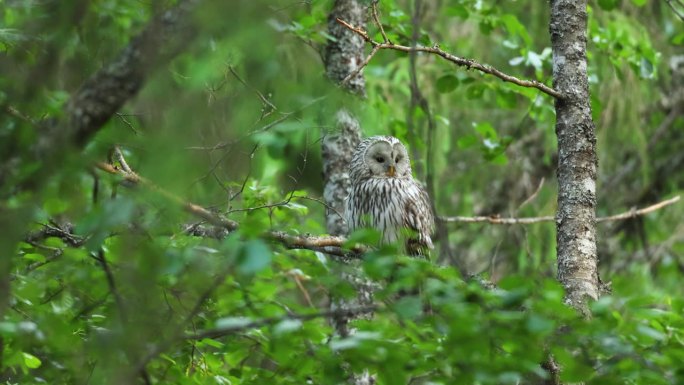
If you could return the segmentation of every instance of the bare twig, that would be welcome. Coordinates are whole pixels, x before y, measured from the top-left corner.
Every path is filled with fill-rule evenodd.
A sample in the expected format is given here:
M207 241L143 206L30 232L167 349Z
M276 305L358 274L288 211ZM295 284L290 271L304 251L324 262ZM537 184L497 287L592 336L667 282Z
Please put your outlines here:
M13 116L22 120L34 126L38 126L38 122L34 119L24 114L12 106L6 106L6 112Z
M369 36L365 30L356 27L343 20L336 18L337 22L354 32L370 44L375 50L388 49L406 52L423 52L439 56L457 65L471 69L471 68L496 77L506 82L509 82L524 87L535 88L547 94L559 99L563 98L562 94L556 90L536 80L524 80L507 74L487 64L482 64L474 60L456 56L442 50L437 46L432 47L420 46L410 47L387 42L382 43L375 41Z
M483 223L507 225L524 224L531 224L543 222L551 222L555 220L554 216L533 217L525 218L503 218L495 216L477 216L473 217L455 216L450 217L438 217L438 220L449 223Z
M213 146L193 146L187 147L184 149L191 150L213 151L222 149L239 142L249 137L269 130L284 121L311 106L326 98L326 95L318 98L314 99L295 110L290 112L282 113L282 116L258 129L253 130L246 133L240 137L232 141L220 142Z
M376 46L374 46L369 54L359 66L357 69L347 75L340 83L340 85L344 85L351 79L358 75L367 65L375 54L379 51L380 47Z
M664 207L675 203L680 200L680 196L675 196L675 197L641 209L635 210L633 209L627 212L611 216L605 217L600 217L595 220L598 222L602 222L622 220L628 219L647 214L660 209Z
M379 19L377 7L379 0L373 0L372 4L372 13L373 19L375 23L379 29L381 34L383 38L383 42L386 43L392 43L387 36L382 25L382 24Z
M238 75L233 66L228 65L228 68L232 75L241 83L246 87L254 91L257 95L264 105L270 109L269 111L264 111L264 117L272 112L277 110L276 106L271 103L259 90L249 85Z
M531 202L537 197L543 186L545 181L545 177L542 177L535 191L526 200L521 203L517 210L519 210L523 207Z
M508 225L523 224L529 224L555 221L555 217L551 216L520 218L503 218L495 216L481 216L471 217L455 216L453 217L438 217L438 220L445 222L472 223L484 223ZM680 200L680 195L675 197L641 209L630 211L615 215L606 217L600 217L596 219L597 223L628 219L647 214L660 209L666 206L674 204Z
M672 9L673 13L683 21L684 21L684 14L680 13L680 11L672 4L671 0L665 0L671 9Z
M136 130L133 126L131 122L126 119L126 114L119 113L115 113L116 116L130 129L137 135L138 134L138 130Z

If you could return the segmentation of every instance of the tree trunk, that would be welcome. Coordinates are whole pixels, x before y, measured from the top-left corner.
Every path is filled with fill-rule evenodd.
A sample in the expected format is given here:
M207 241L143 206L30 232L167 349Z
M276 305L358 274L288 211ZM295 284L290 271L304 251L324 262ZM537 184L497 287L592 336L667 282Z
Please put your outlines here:
M595 217L597 164L595 128L592 120L588 84L586 51L587 15L587 0L551 0L550 30L553 56L553 86L564 96L556 100L556 132L558 140L558 209L556 219L557 231L558 278L566 290L566 302L588 316L588 301L597 299L599 295L598 260L597 254Z
M345 213L345 201L350 189L349 166L354 150L361 140L361 130L357 119L345 109L340 109L336 114L337 130L333 133L327 133L322 142L324 189L324 198L328 206L336 209L326 211L326 223L328 232L333 235L345 235L348 230L345 220L337 213ZM335 83L343 87L348 91L360 97L365 97L365 80L361 72L342 84L344 79L359 68L364 59L365 43L360 37L342 26L336 21L336 17L365 29L365 10L357 0L336 0L328 18L328 33L336 38L327 45L325 53L325 63L327 76ZM351 271L343 273L342 278L350 282L358 292L356 298L351 300L333 299L330 306L333 310L373 304L373 283ZM338 337L347 337L355 332L349 326L350 317L337 317L331 321ZM375 377L365 370L360 373L351 373L350 383L357 385L370 385L375 383ZM367 314L363 317L372 317L372 314Z
M329 32L336 40L330 42L326 48L324 60L328 77L336 84L341 85L354 94L365 97L365 80L362 73L359 73L344 84L340 84L347 76L357 70L363 60L365 44L361 38L338 23L336 17L360 27L365 28L365 15L364 8L355 0L336 0L334 6L329 15L328 24ZM337 116L337 132L326 135L322 143L322 152L324 164L324 198L327 204L339 213L344 213L344 202L350 187L350 181L348 172L349 164L355 148L361 140L360 128L356 119L345 110L339 110ZM326 217L327 231L333 235L344 235L347 231L347 227L343 219L332 210L328 210Z

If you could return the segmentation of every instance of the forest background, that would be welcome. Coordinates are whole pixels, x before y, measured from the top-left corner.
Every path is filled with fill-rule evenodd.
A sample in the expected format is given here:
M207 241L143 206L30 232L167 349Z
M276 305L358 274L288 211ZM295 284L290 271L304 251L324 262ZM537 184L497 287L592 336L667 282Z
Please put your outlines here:
M0 379L9 383L246 383L342 383L368 372L380 383L500 384L582 382L590 384L684 384L684 206L674 201L684 187L684 4L678 0L600 0L588 2L587 68L598 157L597 217L627 212L626 219L599 222L596 228L602 295L583 313L564 303L564 291L557 279L556 225L558 155L554 98L534 87L522 87L426 53L414 55L382 48L342 87L330 75L326 47L337 42L330 25L346 28L332 19L333 1L22 1L0 0L0 248L3 252L0 275ZM364 230L330 247L310 241L331 232L325 220L336 215L325 203L323 139L340 133L340 108L357 118L363 136L392 134L410 147L415 177L426 183L440 217L437 248L429 261L401 257L393 246L370 250L358 259L356 244L374 244L378 234ZM553 84L548 2L464 0L419 2L383 0L378 3L360 1L369 36L376 41L432 47L491 66L518 78ZM351 274L376 282L375 302L341 311L329 308L330 298L355 298L359 289L348 281ZM93 108L93 98L106 105L109 97L126 99L104 121L73 120L74 110ZM533 224L495 224L500 218L553 217ZM352 333L341 335L334 321L358 316ZM120 81L119 93L97 95L113 79ZM665 201L667 205L640 216L634 210ZM372 47L355 36L366 59ZM458 217L485 216L474 224ZM125 64L138 63L138 70L127 71ZM107 67L110 78L96 77Z

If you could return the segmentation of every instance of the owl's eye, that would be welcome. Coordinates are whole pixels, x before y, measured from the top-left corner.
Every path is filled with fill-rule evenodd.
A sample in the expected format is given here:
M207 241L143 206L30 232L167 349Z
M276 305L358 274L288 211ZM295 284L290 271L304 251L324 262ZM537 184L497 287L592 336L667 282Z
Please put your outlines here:
M395 163L399 163L402 158L400 157L402 156L397 156L395 160Z
M376 156L375 160L379 163L383 163L385 161L384 157L380 156Z

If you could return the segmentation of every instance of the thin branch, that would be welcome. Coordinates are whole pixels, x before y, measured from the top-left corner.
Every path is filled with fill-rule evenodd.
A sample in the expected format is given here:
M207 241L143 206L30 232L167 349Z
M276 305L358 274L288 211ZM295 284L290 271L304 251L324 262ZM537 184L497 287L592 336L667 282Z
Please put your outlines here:
M330 310L306 314L289 314L284 316L263 318L256 320L229 326L203 330L195 333L186 335L184 339L195 340L200 340L206 338L216 338L241 332L248 330L276 324L285 321L290 320L307 321L319 318L352 317L358 315L378 312L378 307L374 305L369 306L364 306L353 308L349 308Z
M194 146L186 147L185 150L190 150L213 151L225 148L229 146L237 143L249 137L269 130L284 121L311 106L325 99L326 95L312 100L294 111L283 113L281 117L269 123L258 129L250 131L238 138L232 141L226 141L218 143L213 146Z
M127 163L123 154L121 150L118 146L116 146L112 149L111 153L111 157L110 162L115 165L114 161L118 162L123 171L129 173L133 172L129 165Z
M289 249L308 249L342 257L351 258L367 251L367 247L360 245L356 245L350 248L345 247L346 238L339 236L292 235L281 231L269 231L264 234L265 238L280 244ZM185 211L217 227L222 228L230 232L237 230L239 226L237 222L210 211L199 205L186 201L172 193L157 186L148 180L133 172L127 172L106 163L99 163L95 166L105 172L123 177L125 181L132 185L140 185L161 195L184 208Z
M356 27L341 19L337 18L337 22L357 34L377 50L384 49L395 50L405 52L423 52L439 56L459 66L465 67L468 69L474 69L479 71L496 77L506 82L509 82L524 87L535 88L547 94L559 99L563 98L562 94L556 90L536 80L524 80L507 74L487 64L482 64L474 60L456 56L442 50L437 46L432 47L420 46L411 47L395 44L391 42L381 43L375 41L369 36L365 30Z
M381 23L379 19L377 7L379 0L373 0L372 5L372 13L373 19L375 23L378 27L383 38L383 42L386 43L392 43L387 36Z
M493 216L481 216L471 217L455 216L453 217L438 217L438 220L445 222L472 223L483 223L507 225L524 224L529 224L555 221L555 217L551 216L520 218L504 218ZM620 214L606 217L600 217L596 219L596 223L628 219L647 214L673 204L680 200L680 195L675 197L641 209L628 211Z
M483 223L507 225L524 224L530 224L542 222L551 222L555 220L554 216L533 217L525 218L503 218L496 216L477 216L473 217L457 216L445 217L439 216L437 220L448 223Z
M12 106L6 106L5 110L9 114L34 126L38 126L39 124L36 120L24 114Z
M116 116L130 129L137 135L138 135L138 130L136 130L133 126L131 122L126 119L126 114L119 113L115 113Z
M665 0L671 9L672 9L673 13L683 21L684 21L684 14L680 13L672 3L671 0Z
M264 105L271 109L264 112L265 116L269 114L273 111L277 110L276 106L271 103L259 90L249 85L238 75L233 66L229 65L229 70L236 79L246 87L253 90L257 95Z
M359 66L359 67L345 77L340 83L340 85L344 85L351 79L358 75L367 65L375 54L379 51L380 47L378 46L374 46L369 54Z
M633 209L627 212L611 216L605 217L600 217L595 220L598 222L602 222L622 220L629 219L639 216L647 214L660 209L664 207L675 203L680 200L680 196L676 196L672 198L644 208L637 210Z
M122 297L119 291L112 271L107 260L103 249L101 247L97 252L95 259L99 262L105 274L105 275L110 293L114 296L115 301L119 314L120 319L123 325L128 324L128 315L127 310Z
M524 201L518 207L516 211L520 210L523 207L531 202L537 197L543 186L545 181L545 177L542 177L535 191Z

